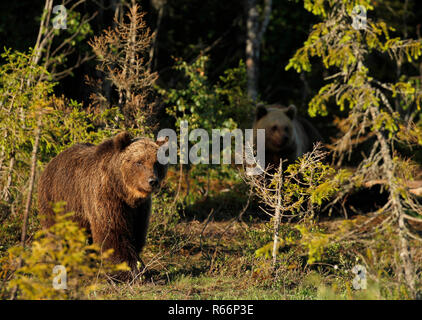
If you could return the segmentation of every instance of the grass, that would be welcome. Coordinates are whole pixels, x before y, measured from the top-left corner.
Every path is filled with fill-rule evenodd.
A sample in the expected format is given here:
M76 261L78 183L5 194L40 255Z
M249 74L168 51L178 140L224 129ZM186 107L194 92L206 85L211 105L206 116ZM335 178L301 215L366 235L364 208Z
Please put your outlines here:
M266 288L258 285L252 281L252 283L246 278L220 275L216 276L198 275L200 276L181 276L165 284L144 283L130 286L125 284L119 285L112 288L109 285L98 292L99 295L105 295L111 299L128 299L151 300L201 300L205 299L220 300L279 300L292 299L297 300L312 299L316 299L316 291L308 288L302 288L288 293L278 288Z
M276 271L272 268L270 259L255 256L255 251L271 241L272 225L262 213L253 198L248 200L247 188L239 181L230 181L226 184L215 178L211 179L208 192L200 191L193 179L190 183L191 192L187 197L183 192L186 186L182 186L178 203L174 201L177 184L177 175L172 171L167 188L154 198L153 210L147 244L142 254L143 263L147 266L148 276L134 283L104 283L89 295L91 299L176 299L206 299L225 300L229 299L268 300L358 299L397 299L405 297L390 279L388 273L383 274L384 282L371 282L367 290L351 290L354 276L350 269L357 264L356 252L363 249L351 244L335 244L328 247L322 260L310 266L307 262L307 251L299 245L286 245L280 249ZM4 252L17 237L19 226L16 216L11 215L0 229L0 234L4 240L0 253ZM328 231L336 226L344 219L340 217L334 218L324 217L317 227ZM280 228L281 237L287 236L295 238L298 234L293 222L283 222ZM35 214L31 224L30 234L38 227ZM416 258L421 261L420 250L415 248Z
M177 234L181 244L178 250L170 252L167 247L163 250L168 254L160 255L160 243L152 241L147 246L143 255L144 262L149 265L150 277L133 284L107 284L100 288L92 298L157 300L164 299L194 299L207 299L224 300L228 299L267 300L304 300L319 299L318 286L322 283L329 283L332 278L338 278L342 280L340 271L335 274L319 269L320 273L326 275L325 280L322 276L315 282L315 271L310 267L303 267L305 258L298 253L297 248L287 248L280 256L280 264L278 272L274 274L268 260L261 258L256 258L253 252L267 241L267 231L268 223L264 221L253 221L240 223L231 221L204 221L192 220L177 223L173 232ZM290 228L286 223L285 229ZM160 258L156 259L159 254Z

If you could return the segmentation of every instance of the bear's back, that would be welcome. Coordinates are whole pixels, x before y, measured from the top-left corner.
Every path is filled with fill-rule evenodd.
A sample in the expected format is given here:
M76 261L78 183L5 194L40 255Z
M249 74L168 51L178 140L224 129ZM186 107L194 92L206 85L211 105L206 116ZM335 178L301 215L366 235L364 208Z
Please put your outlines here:
M304 154L312 151L315 143L319 141L323 141L321 136L316 128L306 119L302 117L298 116L293 120L295 129L297 135L296 140L297 138L297 145L298 147L295 158L300 157ZM294 160L296 159L291 159Z
M63 151L50 161L44 170L41 176L38 184L39 200L39 209L40 213L46 215L49 219L53 214L50 204L64 201L66 204L64 208L66 212L74 211L77 216L83 211L84 191L92 183L95 176L95 171L98 166L96 156L96 146L91 144L86 143L84 144L77 144ZM51 221L47 219L44 225L48 226Z
M95 155L95 146L91 144L76 144L60 153L48 163L40 179L61 179L64 183L70 176L75 174L78 170L83 170L91 163L96 162Z

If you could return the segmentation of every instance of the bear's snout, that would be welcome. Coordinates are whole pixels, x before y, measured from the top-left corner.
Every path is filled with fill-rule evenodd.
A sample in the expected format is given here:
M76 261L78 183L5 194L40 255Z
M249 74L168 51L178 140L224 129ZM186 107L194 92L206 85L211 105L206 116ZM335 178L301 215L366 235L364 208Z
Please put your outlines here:
M159 184L158 178L154 177L153 177L149 179L148 182L151 188L155 189L156 188L160 185Z
M280 139L280 146L284 146L288 144L289 138L287 135L283 135Z
M282 148L287 145L288 145L289 141L289 137L287 135L275 134L274 135L270 137L269 145L273 148L281 149Z

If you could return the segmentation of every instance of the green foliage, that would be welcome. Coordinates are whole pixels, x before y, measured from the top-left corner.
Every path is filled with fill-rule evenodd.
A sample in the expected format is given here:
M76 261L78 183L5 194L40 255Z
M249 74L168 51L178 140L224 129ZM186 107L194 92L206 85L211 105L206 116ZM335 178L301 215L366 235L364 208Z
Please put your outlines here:
M7 48L1 56L7 62L0 66L0 121L1 135L0 146L5 153L12 154L19 151L26 152L30 151L32 133L37 122L37 118L42 108L46 106L49 94L51 94L55 84L47 81L34 81L42 76L48 76L47 71L41 67L30 63L32 52L27 53L13 52Z
M25 185L29 174L29 161L34 141L33 133L36 127L40 125L41 134L40 145L40 163L45 164L54 156L66 148L76 143L97 143L121 130L120 126L123 121L123 116L117 108L111 108L101 112L95 113L85 110L81 104L63 97L57 98L52 94L55 83L50 81L48 72L41 67L32 63L32 50L27 53L22 53L8 49L1 55L5 60L4 64L0 66L0 137L0 166L4 166L8 163L12 163L2 176L1 186L3 191L3 199L7 199L9 203L21 197L21 186ZM138 133L137 129L131 129L132 133Z
M172 199L172 195L168 189L162 189L160 193L153 198L153 202L154 212L151 218L148 235L149 241L156 245L161 245L162 243L163 237L167 238L171 243L171 239L177 237L177 232L175 232L176 225L180 222L180 217L176 209L175 204L171 205L174 200Z
M291 59L286 69L294 68L298 72L311 70L311 58L319 56L325 69L333 74L325 78L330 82L323 86L309 104L309 114L327 115L329 102L334 100L340 111L348 109L348 114L342 125L343 136L335 142L335 153L342 158L345 150L351 151L353 147L361 141L361 137L369 138L372 131L375 141L371 149L344 187L343 196L356 187L356 182L380 178L385 179L386 192L389 196L387 203L383 208L373 213L369 222L353 221L341 225L338 230L327 233L311 233L313 224L298 227L302 235L302 242L308 247L310 263L322 258L324 248L329 244L347 239L359 242L364 239L376 247L379 240L377 236L388 230L390 244L396 246L400 254L394 257L395 261L380 263L382 271L377 275L377 279L385 278L385 270L395 264L395 275L398 286L403 286L411 296L415 297L418 276L414 266L413 256L409 249L409 236L418 240L412 234L412 228L405 225L406 211L422 212L419 202L407 191L406 181L414 178L408 173L412 170L409 162L400 160L399 156L393 152L396 141L408 146L415 142L420 143L420 133L410 121L406 121L403 115L408 110L415 110L412 116L416 116L420 110L420 89L416 82L401 73L390 83L377 79L374 64L370 64L369 60L373 54L389 57L399 73L403 64L417 61L422 56L422 44L420 40L403 39L391 36L395 30L383 21L373 21L369 17L364 30L356 30L350 20L352 11L355 5L360 4L372 11L373 7L369 1L353 1L349 0L335 1L326 0L316 1L305 0L305 8L313 13L322 17L323 21L315 25L307 40ZM391 254L388 247L380 250L385 255ZM403 133L399 133L399 129L408 128ZM403 282L400 273L405 275ZM321 195L326 195L324 190Z
M55 83L51 81L48 72L42 67L32 63L33 52L23 53L8 49L1 55L6 62L0 66L0 182L0 216L2 220L2 226L0 232L2 247L0 251L4 252L13 243L12 239L18 239L22 218L19 213L23 207L23 201L26 194L30 172L30 162L34 141L34 131L38 126L41 133L37 158L38 168L42 168L57 154L75 143L98 143L120 131L122 126L123 116L117 108L112 108L99 112L85 108L78 102L53 95L53 90ZM37 219L30 217L30 236L37 225ZM137 129L129 130L135 135L139 133Z
M245 90L246 85L245 66L241 61L238 68L231 69L226 71L224 76L220 76L221 83L214 85L210 85L206 73L207 56L201 56L191 64L181 60L176 60L175 70L181 72L187 80L187 84L182 88L169 89L169 90L160 89L159 91L165 98L165 102L170 105L167 109L168 114L175 118L177 127L182 120L187 120L191 129L202 128L210 132L216 128L226 128L231 130L237 127L239 112L243 115L247 114L251 108L251 104L247 97Z
M340 185L352 174L349 171L342 169L337 172L334 168L320 161L309 163L308 158L305 156L296 161L296 163L289 166L285 172L286 176L283 193L287 196L287 200L297 198L300 203L304 203L307 196L312 204L321 205L323 201L327 200L338 190ZM300 176L299 181L296 178ZM302 169L307 165L305 170Z
M317 299L322 300L382 300L387 298L383 293L378 283L370 280L367 284L367 288L360 290L354 290L351 286L350 282L348 282L344 285L339 281L334 281L331 285L327 285L321 276L314 273L308 279L317 289ZM400 298L396 296L395 299Z
M111 249L103 252L97 244L89 245L87 236L83 229L79 228L77 224L71 220L73 213L63 214L63 202L55 205L56 218L55 223L47 230L41 230L36 233L30 248L26 249L18 246L9 249L6 256L1 260L2 270L14 270L14 278L7 284L10 290L17 285L19 292L18 299L81 299L88 298L104 278L105 275L113 272L129 270L126 264L113 265L107 259L112 253ZM53 269L57 264L66 267L67 283L67 289L56 289L51 285L54 277ZM22 266L19 267L19 262L22 258Z
M250 100L246 91L247 86L246 67L244 62L240 59L238 67L225 70L223 76L220 76L220 82L215 85L215 92L221 105L226 107L224 107L223 115L233 120L237 125L237 127L244 128L248 128L253 120L252 116L254 113L254 105Z
M211 138L212 136L212 129L229 130L250 126L252 121L253 109L253 105L247 95L246 86L247 85L245 64L240 60L238 67L226 70L217 83L211 84L207 76L207 65L209 58L206 56L201 56L190 65L185 61L177 59L175 69L183 76L184 82L176 88L165 89L161 88L157 91L164 97L164 101L167 105L167 113L174 119L177 130L179 130L181 121L188 121L189 131L199 128L206 130ZM190 169L193 176L204 176L217 174L221 180L233 175L233 169L225 165L213 166L206 166L199 164ZM211 148L211 139L208 147ZM189 197L184 199L190 201Z
M285 171L281 180L282 184L282 189L283 205L288 207L291 215L296 215L306 216L306 213L313 210L312 206L321 206L323 202L331 198L339 189L342 184L351 176L351 172L345 169L337 170L323 162L326 154L320 152L317 148L313 152L308 153L297 159L295 163L289 165ZM277 183L280 183L280 176L276 175L272 180L270 184L270 188L274 188Z
M68 99L52 97L52 104L53 106L44 119L43 126L44 134L41 138L41 155L43 159L49 159L70 146L77 143L89 143L96 144L113 135L121 131L123 116L117 107L111 108L95 114L88 111L84 108L82 104L72 100L68 101ZM137 129L131 129L132 134L138 134Z
M270 242L255 251L256 258L263 257L266 259L270 259L272 258L273 242ZM284 246L284 242L283 239L279 239L276 250L278 251L280 248Z
M311 116L322 115L327 115L327 102L333 97L340 110L344 110L346 106L351 109L357 106L365 110L371 105L381 106L379 101L384 100L377 87L378 83L369 74L369 70L361 63L371 52L387 53L392 59L404 59L409 62L417 60L422 54L422 43L418 40L403 40L397 37L391 38L390 32L395 30L382 21L378 22L369 21L365 32L353 29L351 21L347 21L355 5L362 5L369 10L374 9L369 1L352 1L348 0L336 1L311 1L305 0L305 8L317 15L321 15L325 20L313 26L313 29L304 44L289 61L286 70L293 68L298 72L311 71L310 58L315 57L320 57L326 70L334 66L339 73L332 77L334 81L322 87L309 103L309 112ZM410 80L388 84L382 84L383 88L390 92L393 98L399 97L407 101L406 105L416 102L420 109L419 93ZM341 76L344 80L344 84L336 80ZM330 11L330 18L326 15Z
M320 261L324 252L324 248L330 244L330 236L324 233L317 229L313 228L309 228L304 224L299 224L294 227L300 231L301 235L300 243L306 247L308 254L308 263L312 264L317 261Z
M340 3L345 6L345 8L350 15L355 6L359 5L363 6L369 10L373 10L374 8L370 0L342 0L338 1L334 0L304 0L304 8L315 15L320 16L327 19L328 14L332 13L332 7L337 4Z
M1 199L9 203L19 195L19 190L18 186L22 185L26 182L29 175L28 165L33 143L35 138L33 133L46 109L49 107L49 97L55 84L47 80L40 80L49 78L46 70L42 67L35 65L31 62L33 52L31 50L27 53L13 52L7 48L1 57L7 62L0 66L0 169L8 163L8 169L3 171L2 180L0 184L2 191ZM26 172L22 174L17 174L22 170Z
M81 13L73 10L73 11L68 10L66 20L66 27L65 32L71 35L77 35L70 42L71 45L74 46L78 43L82 42L89 36L93 35L93 30L88 22L82 23L82 17ZM62 29L55 29L54 32L58 35L64 30Z
M304 299L354 299L409 298L405 288L392 286L396 272L398 249L394 230L377 230L372 239L343 241L354 227L371 226L360 220L349 220L336 228L336 221L330 221L331 229L319 228L311 218L296 224L290 222L279 226L278 261L275 276L267 259L271 257L273 224L252 221L233 224L228 230L217 255L221 274L211 273L204 277L202 256L209 246L214 251L212 238L216 238L224 225L216 216L237 213L227 202L244 205L246 192L222 192L222 187L210 188L207 180L236 181L235 170L221 165L217 170L199 165L190 168L191 188L196 190L186 198L185 204L196 204L206 217L212 209L217 209L210 222L182 221L179 215L180 203L174 200L175 192L170 187L153 198L153 211L144 261L151 262L160 274L159 281L119 287L118 298L229 298ZM21 222L21 208L28 184L29 162L34 141L33 134L38 119L42 118L40 147L37 160L40 169L55 155L75 143L98 143L125 127L121 108L109 108L110 100L94 111L74 100L52 95L56 84L44 69L30 63L32 52L22 53L9 51L4 53L0 76L0 296L6 299L13 284L6 286L16 269L17 259L25 257L24 266L17 271L15 280L20 289L20 298L92 298L92 277L82 277L82 272L97 274L79 266L82 262L89 269L98 269L99 252L89 246L75 227L63 220L55 231L60 239L56 244L49 238L52 234L36 235L33 245L25 250L16 248L6 251L8 247L19 241ZM375 132L383 130L388 138L422 145L422 117L420 113L422 98L419 73L410 78L407 71L409 64L419 67L420 41L400 40L396 35L416 28L410 17L412 9L395 0L378 1L304 0L305 8L324 21L314 26L306 48L300 49L287 67L301 72L301 82L309 81L311 94L315 85L320 87L322 77L318 74L313 81L303 71L319 72L313 58L320 57L324 68L345 75L345 79L328 77L319 92L309 103L309 114L332 115L334 110L368 110L372 105L381 109L368 131ZM198 58L192 65L178 61L175 72L186 76L174 89L162 91L170 115L177 121L188 120L191 128L245 128L252 122L253 108L245 93L246 84L245 65L241 62L218 78L219 73L235 63L245 51L236 44L239 34L245 34L244 26L236 16L239 12L238 5L217 2L206 6L197 1L169 1L164 11L166 23L160 26L152 70L161 70L170 63L165 57L182 56L188 61L212 42L212 60L200 63ZM291 52L308 32L309 13L290 5L299 1L274 3L270 24L263 41L260 76L261 91L272 99L298 101L304 92L299 76L273 71ZM294 204L285 213L289 220L295 213L302 219L315 212L342 189L344 181L357 179L363 182L364 176L354 177L347 171L339 172L320 162L306 172L296 162L284 175L294 175L296 180L282 186L288 205ZM69 46L54 56L49 56L47 68L55 79L62 78L61 71L78 58L67 54L72 47L79 54L87 53L83 40L93 32L89 23L81 24L82 18L78 12L68 11L67 30L53 30L55 37L42 52L52 52L69 38ZM16 25L13 13L25 6L31 13L40 8L27 0L17 4L9 3L0 30L8 44L27 46L29 32L36 29L31 18ZM52 292L51 284L53 259L62 259L71 265L68 271L73 292ZM370 23L367 31L351 30L350 11L358 4L363 5L386 21ZM375 281L370 281L366 291L354 291L349 284L354 277L350 273L357 254L364 256L359 262L368 266ZM393 162L402 175L395 177L400 185L414 177L408 163L396 157ZM383 62L389 58L402 60L405 74L391 81L391 66ZM75 72L77 78L59 82L60 91L79 96L80 91L72 88L83 72ZM39 228L35 210L31 210L29 225L29 238L34 240L34 230ZM146 122L142 113L137 113L132 134L145 133L137 129ZM321 276L310 284L303 280L310 269L316 269ZM161 83L181 79L166 70L160 73ZM408 118L415 119L415 125L400 120L404 112L418 109ZM397 15L396 31L389 27L391 20L385 13ZM344 20L335 12L338 6L344 8ZM409 197L404 187L399 189L402 200ZM420 217L415 211L407 210L408 215L415 218ZM222 196L210 201L198 202L206 197ZM116 295L117 285L105 286ZM104 28L100 18L92 27ZM198 233L191 239L181 231ZM43 256L47 262L37 263L35 257ZM98 9L88 4L84 8L87 12ZM203 14L191 15L193 9L199 9ZM204 235L208 241L200 244L198 239ZM85 251L87 259L83 258L76 250ZM381 89L387 91L386 101L380 93ZM421 248L412 244L412 250L418 253ZM121 81L120 89L132 82ZM390 83L381 83L376 80L387 78ZM364 248L355 245L360 240L364 241ZM335 47L336 40L332 36L339 38L340 46ZM380 6L386 6L385 12L379 13ZM107 15L111 13L104 8L101 13ZM363 164L370 169L374 162ZM375 54L382 62L372 60ZM327 25L328 18L335 22ZM46 53L41 60L44 66ZM366 123L360 117L357 122ZM196 20L205 15L209 18Z
M281 216L287 218L299 218L299 223L294 227L300 232L301 236L300 240L290 233L278 238L277 249L286 245L299 242L307 248L308 262L311 264L321 258L324 249L330 242L330 238L322 233L310 232L309 225L312 224L312 230L315 231L314 222L315 215L318 211L323 203L331 199L340 189L343 184L349 179L352 174L348 170L342 169L338 171L323 162L327 153L322 152L316 147L313 152L308 153L297 159L295 163L289 165L287 169L281 173L279 168L271 177L268 186L264 187L258 183L254 183L257 195L263 204L270 207L273 212L280 210ZM273 241L256 250L256 256L270 258L273 247ZM276 214L271 218L276 220Z
M55 37L46 37L45 39L49 45L49 51L53 47L55 50L48 54L43 56L43 63L48 65L48 69L56 78L60 78L66 75L66 73L62 73L72 62L69 63L70 54L78 47L80 53L88 50L85 44L87 38L93 35L92 27L86 19L88 17L80 15L82 14L74 10L67 10L66 17L66 29L50 29L54 36ZM72 70L68 74L73 75ZM80 56L79 59L83 59Z

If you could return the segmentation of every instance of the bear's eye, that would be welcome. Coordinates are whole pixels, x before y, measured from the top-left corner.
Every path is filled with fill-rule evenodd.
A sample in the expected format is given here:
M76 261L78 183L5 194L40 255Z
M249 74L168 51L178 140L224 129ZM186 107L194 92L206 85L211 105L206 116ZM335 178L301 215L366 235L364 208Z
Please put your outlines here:
M279 128L275 125L271 127L272 132L273 131L275 131Z

